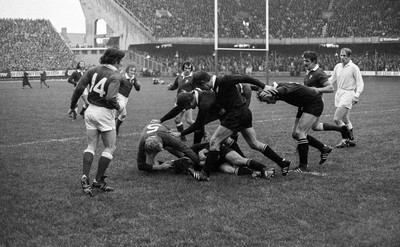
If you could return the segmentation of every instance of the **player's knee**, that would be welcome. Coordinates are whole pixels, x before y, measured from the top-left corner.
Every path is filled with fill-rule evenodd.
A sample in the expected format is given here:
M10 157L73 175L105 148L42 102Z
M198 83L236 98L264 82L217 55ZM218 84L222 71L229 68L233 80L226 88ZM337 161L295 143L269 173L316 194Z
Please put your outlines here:
M300 136L300 132L298 131L293 131L292 134L292 138L296 140L299 140Z
M124 121L126 117L127 116L122 114L118 116L118 118L120 121Z

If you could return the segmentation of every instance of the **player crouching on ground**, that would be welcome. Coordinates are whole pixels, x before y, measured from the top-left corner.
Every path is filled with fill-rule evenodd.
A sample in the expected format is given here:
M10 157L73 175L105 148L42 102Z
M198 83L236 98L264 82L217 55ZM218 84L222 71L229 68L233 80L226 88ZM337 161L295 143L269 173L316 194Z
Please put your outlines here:
M156 170L174 169L176 164L170 161L161 163L155 159L157 154L162 151L165 150L169 152L180 159L184 156L190 159L192 164L195 168L199 166L200 160L196 153L189 147L181 141L177 139L171 135L171 131L165 126L159 123L150 123L144 127L140 137L137 155L137 166L140 171L146 171L150 172Z

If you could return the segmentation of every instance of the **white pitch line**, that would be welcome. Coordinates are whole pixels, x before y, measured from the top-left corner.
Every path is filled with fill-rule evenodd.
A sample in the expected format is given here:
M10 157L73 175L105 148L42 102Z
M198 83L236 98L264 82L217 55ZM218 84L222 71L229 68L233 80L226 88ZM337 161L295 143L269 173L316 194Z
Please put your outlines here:
M17 144L4 145L0 145L0 148L7 148L24 146L29 145L33 145L47 143L61 142L65 142L84 139L86 136L84 137L73 137L69 138L53 139L36 141L19 143ZM295 119L294 117L291 117L287 118L277 118L271 119L253 120L254 123L259 123L276 121L291 120ZM357 114L368 114L372 112L373 111L362 111L358 112L353 112L351 113L352 115ZM400 108L396 109L381 110L378 112L390 112L399 111L400 109ZM138 135L141 133L134 132L133 133L129 133L121 136L133 136ZM326 114L320 117L329 117L334 116L330 114ZM208 126L212 126L217 124L212 124Z

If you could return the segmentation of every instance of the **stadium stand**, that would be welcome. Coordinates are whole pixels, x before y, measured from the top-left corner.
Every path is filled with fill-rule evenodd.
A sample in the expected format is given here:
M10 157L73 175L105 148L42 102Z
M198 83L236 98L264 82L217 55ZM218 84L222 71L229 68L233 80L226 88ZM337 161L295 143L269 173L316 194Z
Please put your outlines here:
M376 0L367 0L363 1L353 0L322 0L318 1L310 0L297 1L291 0L269 0L270 31L269 35L273 38L308 38L328 36L343 37L363 37L400 34L399 21L400 1L390 0L383 0L376 4ZM131 0L115 0L124 5L159 37L213 37L214 14L213 7L213 0L206 0L202 1L192 0L161 1ZM253 8L266 2L258 0L236 0L234 1L219 1L219 33L220 37L237 38L265 38L265 7ZM323 12L333 12L331 17L324 18ZM160 14L155 19L158 10ZM325 26L327 33L323 32Z
M392 0L381 0L378 5L375 0L305 0L301 1L289 0L269 0L269 38L289 38L353 37L389 36L400 36L400 1ZM74 56L62 38L48 20L10 19L0 19L0 29L4 35L0 39L0 51L3 56L0 66L0 70L18 70L65 69L74 64ZM214 19L213 0L177 0L173 1L157 0L113 0L122 5L147 27L159 38L171 37L210 38L214 36ZM265 7L253 8L266 2L258 0L233 0L231 1L219 1L219 27L218 31L220 38L244 38L265 39ZM215 71L213 49L206 48L198 50L191 48L179 48L179 58L176 58L176 50L171 49L145 50L136 51L178 72L182 61L192 61L197 69ZM400 51L385 48L367 47L358 50L355 46L353 61L363 70L374 71L400 71ZM230 73L241 73L245 71L263 71L266 67L265 53L252 53L224 52L218 54L218 70ZM274 46L270 48L269 67L271 71L290 71L296 74L301 68L301 50ZM338 61L337 50L317 50L320 55L320 65L327 70L331 70ZM375 57L372 50L377 52Z
M0 28L2 35L0 38L0 52L2 55L2 60L0 63L0 70L41 70L44 68L48 70L64 69L74 63L74 55L52 25L49 20L13 19L0 19Z

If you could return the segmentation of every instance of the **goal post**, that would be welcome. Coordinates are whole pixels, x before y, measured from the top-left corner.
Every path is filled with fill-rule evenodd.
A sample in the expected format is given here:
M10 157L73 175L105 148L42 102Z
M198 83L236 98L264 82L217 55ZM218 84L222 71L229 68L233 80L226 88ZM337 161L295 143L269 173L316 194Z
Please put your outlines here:
M265 0L265 4L266 16L265 14L266 27L265 34L266 32L265 39L265 48L263 49L241 48L225 48L219 47L218 23L218 0L214 0L214 51L215 55L214 59L215 63L215 73L217 76L218 72L218 51L247 51L251 52L258 51L264 51L266 54L266 61L265 65L266 77L266 84L269 85L269 20L268 22L269 18L268 0Z

